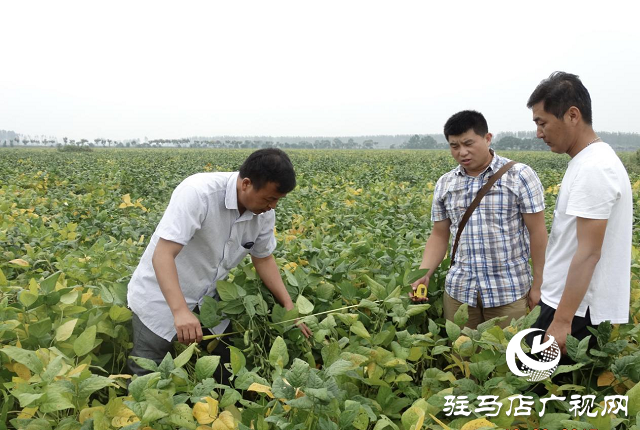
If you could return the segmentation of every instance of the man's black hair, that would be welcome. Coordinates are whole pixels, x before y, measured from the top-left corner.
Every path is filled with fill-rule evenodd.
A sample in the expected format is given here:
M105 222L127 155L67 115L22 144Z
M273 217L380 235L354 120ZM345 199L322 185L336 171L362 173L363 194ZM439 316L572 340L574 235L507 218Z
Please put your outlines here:
M447 141L450 135L457 136L465 133L471 129L478 135L484 137L488 132L488 126L486 120L482 114L473 110L465 110L457 113L450 117L445 124L444 129L444 134Z
M540 82L531 95L526 105L530 109L538 103L543 102L544 111L553 115L561 120L572 105L579 109L586 124L592 125L592 111L590 94L577 75L558 71L553 73L546 79Z
M238 171L241 178L249 178L257 191L270 182L278 184L277 192L286 194L295 188L296 184L295 172L291 161L285 152L276 148L265 148L253 152L244 162Z

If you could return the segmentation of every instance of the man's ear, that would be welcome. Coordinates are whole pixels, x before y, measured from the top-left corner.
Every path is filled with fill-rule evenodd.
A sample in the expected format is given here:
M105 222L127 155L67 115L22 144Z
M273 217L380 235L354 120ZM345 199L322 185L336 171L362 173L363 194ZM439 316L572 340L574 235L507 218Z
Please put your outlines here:
M241 185L241 189L242 191L246 191L252 184L251 180L248 178L242 178Z
M565 114L565 118L573 125L577 125L580 121L582 119L582 115L580 109L575 106L571 106L567 111Z
M492 133L487 133L485 136L485 138L488 144L492 144L491 143L493 137Z

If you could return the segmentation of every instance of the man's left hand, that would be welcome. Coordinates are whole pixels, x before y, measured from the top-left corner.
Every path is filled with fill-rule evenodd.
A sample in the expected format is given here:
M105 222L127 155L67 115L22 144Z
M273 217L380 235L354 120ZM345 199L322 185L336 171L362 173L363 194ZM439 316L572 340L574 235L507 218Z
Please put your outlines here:
M298 321L296 321L296 326L300 329L302 333L307 339L314 334L312 332L305 323Z
M549 335L554 337L560 348L561 354L566 355L567 354L566 345L566 341L567 337L571 332L571 323L558 322L554 320L546 331L547 337L544 339L548 340Z

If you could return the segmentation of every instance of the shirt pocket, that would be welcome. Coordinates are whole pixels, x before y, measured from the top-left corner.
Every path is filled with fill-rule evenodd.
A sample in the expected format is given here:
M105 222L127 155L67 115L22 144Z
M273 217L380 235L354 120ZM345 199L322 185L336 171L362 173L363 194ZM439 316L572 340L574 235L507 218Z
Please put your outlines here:
M228 270L231 270L235 267L245 258L249 251L249 250L244 248L241 244L235 243L229 246L227 251L229 255L224 258L223 266Z
M444 203L447 215L452 224L457 225L461 220L467 208L471 203L470 199L467 203L469 191L467 185L464 181L460 181L451 185L446 194Z
M513 181L506 178L500 178L483 199L483 211L488 223L488 227L492 229L492 233L501 235L511 236L518 233L523 223L519 208L517 184Z

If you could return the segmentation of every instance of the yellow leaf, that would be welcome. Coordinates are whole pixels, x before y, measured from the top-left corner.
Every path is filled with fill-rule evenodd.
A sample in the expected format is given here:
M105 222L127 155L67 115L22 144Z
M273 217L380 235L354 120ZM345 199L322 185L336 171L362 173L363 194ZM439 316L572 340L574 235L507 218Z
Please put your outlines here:
M208 424L214 421L218 414L218 401L208 396L203 399L207 402L205 403L199 402L194 405L193 410L193 416L197 420L199 424Z
M79 421L81 424L88 419L93 418L94 413L97 411L102 411L104 410L104 406L99 406L95 407L85 408L80 411L79 417Z
M133 205L131 202L131 198L130 194L126 194L122 196L122 199L125 205L127 206L131 206Z
M117 374L113 375L109 375L108 378L113 379L121 378L126 379L131 379L132 377L132 375L126 374Z
M70 377L77 375L78 375L84 371L87 368L87 364L82 364L75 368L68 373L67 376Z
M25 381L28 381L31 377L31 373L29 369L24 365L20 363L15 363L13 366L13 370L19 377Z
M497 426L484 418L478 418L466 423L460 430L475 430L484 427L491 427L495 428Z
M614 375L611 371L606 371L599 376L597 382L597 386L601 387L604 386L611 386L616 381L616 377Z
M437 418L432 414L429 414L431 418L439 424L445 430L451 430L451 428L449 427Z
M16 259L9 261L9 263L17 265L23 267L28 267L29 265L30 264L26 261L22 259Z
M87 293L82 294L81 299L81 303L83 304L87 303L85 302L90 299L93 295L93 291L89 290L91 291L85 292Z
M246 390L251 391L267 394L270 398L274 398L274 396L271 391L270 387L257 383L252 383L248 389Z
M79 319L73 319L68 321L61 325L56 329L56 341L60 342L69 339L71 336L78 320Z
M139 419L132 410L124 406L122 406L116 413L116 414L112 420L111 425L118 428L127 426L139 421Z
M20 413L17 418L20 419L28 419L33 418L39 407L25 407Z
M411 425L411 430L421 430L422 426L424 422L425 415L425 411L421 408L414 406L413 406L407 411L413 412L417 417L418 415L418 419L415 424Z
M231 412L227 411L223 411L218 418L212 425L212 430L233 430L237 428L235 421Z

